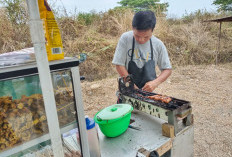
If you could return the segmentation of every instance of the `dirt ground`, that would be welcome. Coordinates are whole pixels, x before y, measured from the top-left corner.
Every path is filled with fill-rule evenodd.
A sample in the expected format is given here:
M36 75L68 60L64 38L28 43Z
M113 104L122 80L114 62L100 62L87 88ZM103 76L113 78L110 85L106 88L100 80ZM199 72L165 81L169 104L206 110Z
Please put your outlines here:
M186 100L191 101L193 109L194 119L194 157L232 157L232 63L228 64L216 66L214 65L188 66L174 68L171 77L165 82L157 88L154 92ZM85 107L86 114L93 117L96 112L105 107L116 103L116 99L117 81L116 77L114 78L109 78L94 82L82 82L83 99Z

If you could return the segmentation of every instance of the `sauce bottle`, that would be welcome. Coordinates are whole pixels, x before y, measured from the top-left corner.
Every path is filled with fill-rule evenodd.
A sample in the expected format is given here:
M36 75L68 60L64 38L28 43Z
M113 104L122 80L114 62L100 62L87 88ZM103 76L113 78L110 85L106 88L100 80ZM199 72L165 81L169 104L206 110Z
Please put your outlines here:
M90 155L90 157L100 157L101 155L100 150L99 139L97 131L96 125L93 119L88 117L88 116L85 117L87 132L88 140Z

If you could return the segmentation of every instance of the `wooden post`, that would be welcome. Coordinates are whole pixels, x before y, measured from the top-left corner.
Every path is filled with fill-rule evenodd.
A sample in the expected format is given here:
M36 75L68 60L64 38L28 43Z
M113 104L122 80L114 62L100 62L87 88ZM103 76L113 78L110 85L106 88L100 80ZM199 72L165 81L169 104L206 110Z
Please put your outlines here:
M168 123L163 123L162 126L162 135L166 137L172 138L176 136L175 135L174 126Z
M218 43L216 53L216 63L215 63L217 66L218 62L218 56L220 53L220 46L221 34L221 30L222 22L220 21L219 29L218 36Z

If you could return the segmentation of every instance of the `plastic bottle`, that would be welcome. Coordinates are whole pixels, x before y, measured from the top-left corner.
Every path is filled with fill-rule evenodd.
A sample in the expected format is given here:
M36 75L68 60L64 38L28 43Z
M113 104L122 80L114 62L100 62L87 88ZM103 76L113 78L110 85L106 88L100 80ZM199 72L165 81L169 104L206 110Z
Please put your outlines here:
M90 157L99 157L101 156L100 149L99 140L96 126L94 120L90 118L87 116L85 117L87 132L88 140L90 153Z

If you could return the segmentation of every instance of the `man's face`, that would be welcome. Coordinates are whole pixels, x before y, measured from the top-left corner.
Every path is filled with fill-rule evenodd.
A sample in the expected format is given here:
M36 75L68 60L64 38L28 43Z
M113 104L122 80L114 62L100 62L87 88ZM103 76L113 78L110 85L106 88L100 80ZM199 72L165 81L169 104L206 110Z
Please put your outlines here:
M134 28L133 27L133 32L135 40L140 44L144 44L145 43L149 40L150 40L150 39L152 35L152 29L144 30L138 30Z

